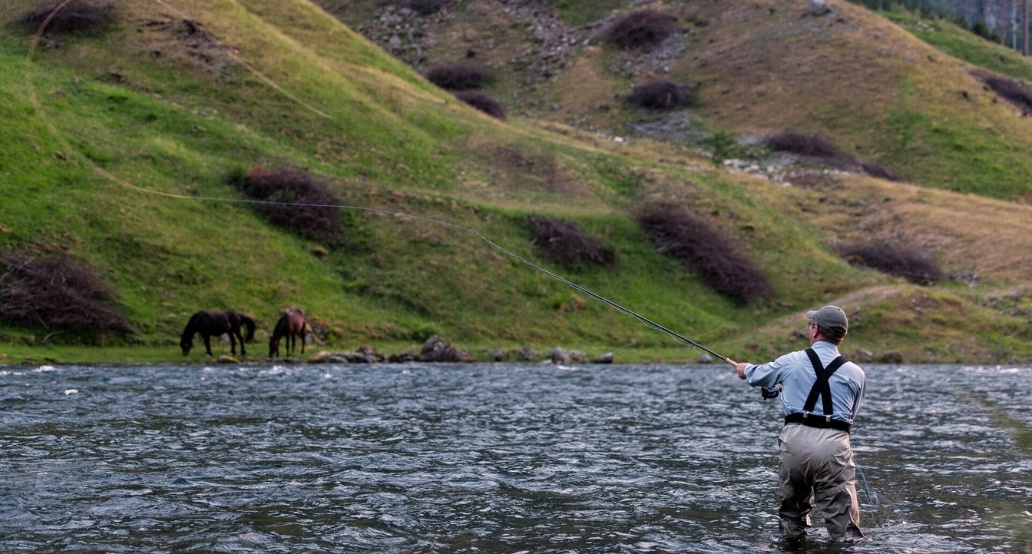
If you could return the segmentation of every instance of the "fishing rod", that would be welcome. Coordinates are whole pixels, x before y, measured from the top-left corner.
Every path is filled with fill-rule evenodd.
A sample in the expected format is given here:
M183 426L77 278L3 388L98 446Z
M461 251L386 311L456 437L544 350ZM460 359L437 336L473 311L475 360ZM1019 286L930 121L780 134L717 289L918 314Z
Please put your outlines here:
M191 196L163 192L136 185L109 172L72 145L50 120L46 118L27 72L25 81L29 84L30 100L38 117L43 119L59 142L97 172L119 185L141 193L183 200L208 201L265 205L285 205L343 209L370 212L424 221L471 233L500 252L586 295L636 319L648 328L666 334L680 344L697 348L727 363L728 358L703 345L595 292L580 285L517 254L495 242L476 230L443 220L368 207L330 204L296 203L234 198ZM333 119L333 117L299 98L249 64L206 30L200 30L236 62L265 83L306 109L322 117ZM73 0L65 0L54 8L41 24L34 37L27 52L27 58L31 60L47 26L60 10ZM153 1L185 17L189 15L162 0Z

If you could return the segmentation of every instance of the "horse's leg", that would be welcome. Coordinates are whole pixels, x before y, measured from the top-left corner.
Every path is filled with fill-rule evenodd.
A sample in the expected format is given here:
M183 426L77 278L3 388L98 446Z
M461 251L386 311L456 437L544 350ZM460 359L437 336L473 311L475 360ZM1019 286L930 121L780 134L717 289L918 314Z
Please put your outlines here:
M239 341L241 350L241 356L246 356L246 353L244 343L245 342L243 337L239 330L237 330L236 335Z
M231 344L231 355L235 356L236 343L236 339L233 330L230 330L228 333Z
M299 334L301 343L302 344L301 349L302 354L304 353L305 349L305 344L306 340L305 333L303 327Z
M206 352L209 357L213 357L210 344L210 337L207 333L202 333L201 335L206 348Z

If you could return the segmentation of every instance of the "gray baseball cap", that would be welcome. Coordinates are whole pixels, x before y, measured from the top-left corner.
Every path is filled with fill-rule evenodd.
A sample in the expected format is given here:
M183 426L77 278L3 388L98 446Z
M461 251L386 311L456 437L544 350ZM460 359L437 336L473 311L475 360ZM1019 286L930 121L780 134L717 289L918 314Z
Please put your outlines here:
M844 336L848 329L848 320L844 311L838 307L831 305L827 305L815 311L808 311L806 314L807 319L818 325L822 329L829 331L833 331L836 329L840 329Z

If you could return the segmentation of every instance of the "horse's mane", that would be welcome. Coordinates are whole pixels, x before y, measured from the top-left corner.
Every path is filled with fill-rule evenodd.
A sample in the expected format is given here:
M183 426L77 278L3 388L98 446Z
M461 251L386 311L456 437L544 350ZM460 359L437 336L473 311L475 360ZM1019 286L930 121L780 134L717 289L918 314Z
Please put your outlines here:
M206 312L202 310L193 314L186 325L180 339L185 340L192 337L195 331L199 320Z

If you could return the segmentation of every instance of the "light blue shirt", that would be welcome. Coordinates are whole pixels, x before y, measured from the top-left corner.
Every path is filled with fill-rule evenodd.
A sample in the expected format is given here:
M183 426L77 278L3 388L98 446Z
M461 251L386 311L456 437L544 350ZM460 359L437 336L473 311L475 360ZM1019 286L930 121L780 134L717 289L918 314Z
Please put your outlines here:
M751 385L771 388L780 383L784 387L779 396L785 414L802 413L807 398L816 380L816 375L812 364L804 349L781 356L770 363L759 365L749 365L745 370L746 381ZM830 377L829 381L832 397L833 419L852 423L856 416L864 396L866 379L863 370L853 362L847 362ZM836 345L825 341L817 341L811 347L817 354L825 368L840 354ZM817 401L811 413L823 417L823 394Z

